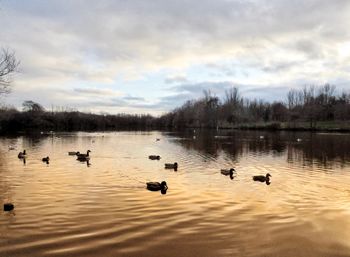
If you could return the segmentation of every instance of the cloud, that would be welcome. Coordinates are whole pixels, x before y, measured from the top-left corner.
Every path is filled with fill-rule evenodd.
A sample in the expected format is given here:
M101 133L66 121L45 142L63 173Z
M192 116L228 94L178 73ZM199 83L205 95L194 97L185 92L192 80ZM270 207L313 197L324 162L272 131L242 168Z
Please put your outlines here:
M200 2L192 0L116 1L109 0L91 1L87 4L83 1L53 0L48 2L34 1L6 1L2 3L0 17L1 29L0 46L16 50L16 57L21 60L20 73L15 79L15 88L8 100L18 105L27 93L35 97L45 90L45 104L55 103L74 105L90 104L91 109L96 109L90 97L118 97L125 102L116 102L117 106L136 108L152 108L156 111L165 111L177 102L166 98L174 95L199 97L207 89L217 94L233 85L255 85L258 92L265 96L263 88L274 88L278 85L300 86L298 83L314 83L332 81L350 81L349 69L350 61L343 48L349 41L350 35L348 15L350 11L350 2L346 0L295 0L254 0L250 1L232 0L204 0ZM60 100L63 94L58 88L74 94Z
M109 89L90 88L89 88L74 88L73 91L77 93L82 94L96 96L106 96L121 95L121 93L117 91Z
M141 97L130 96L126 96L122 98L125 100L130 101L145 101L145 98Z
M165 78L165 82L166 84L179 83L183 83L188 82L188 80L186 76L182 75L178 75L176 76L172 76Z

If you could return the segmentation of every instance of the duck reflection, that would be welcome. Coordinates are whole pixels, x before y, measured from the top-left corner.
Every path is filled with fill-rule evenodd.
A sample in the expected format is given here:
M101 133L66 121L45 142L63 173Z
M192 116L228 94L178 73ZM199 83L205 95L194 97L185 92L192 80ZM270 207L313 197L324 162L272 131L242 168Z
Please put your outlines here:
M90 160L79 160L78 158L78 161L82 164L86 163L86 166L89 167L91 166L91 164Z

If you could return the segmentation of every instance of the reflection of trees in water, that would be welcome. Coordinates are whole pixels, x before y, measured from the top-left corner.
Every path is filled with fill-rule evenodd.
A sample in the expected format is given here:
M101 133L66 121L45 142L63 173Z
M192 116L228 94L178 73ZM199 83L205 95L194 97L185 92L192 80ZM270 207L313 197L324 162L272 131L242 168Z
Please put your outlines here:
M194 135L192 131L178 132L173 135L182 138L188 138L188 140L177 140L176 142L187 149L193 149L204 155L217 158L221 150L230 158L234 161L246 154L282 156L286 155L288 163L300 163L303 165L312 166L317 165L321 167L330 168L336 163L341 167L345 167L346 163L350 161L350 135L340 134L318 134L307 132L273 132L251 131L222 131L218 132L214 130L203 130L195 134L196 138L192 139Z
M172 136L181 138L185 138L187 140L175 140L175 142L179 143L181 146L189 150L193 149L201 153L202 154L211 156L213 158L218 158L219 146L215 140L213 140L214 135L215 135L213 130L206 130L199 133L193 133L193 131L187 131L177 132L173 134L172 135ZM192 138L195 136L195 139Z
M6 160L4 152L0 150L0 201L1 205L3 204L2 203L6 202L12 198L12 194L11 189L8 183L5 179L4 173L6 170L7 162L7 158ZM2 205L1 207L2 209Z
M309 140L304 141L301 143L292 143L288 144L287 153L287 162L298 162L304 165L309 166L317 166L327 168L332 168L336 164L343 168L347 165L345 164L350 161L350 135L339 135L325 134L321 135L315 134L310 134Z

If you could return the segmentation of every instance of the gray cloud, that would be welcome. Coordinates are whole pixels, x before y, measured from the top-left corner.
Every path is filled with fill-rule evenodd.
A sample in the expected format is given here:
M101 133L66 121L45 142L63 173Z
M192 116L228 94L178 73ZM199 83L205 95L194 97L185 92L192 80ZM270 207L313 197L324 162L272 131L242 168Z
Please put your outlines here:
M141 97L129 96L127 96L122 98L125 100L130 101L145 101L145 98Z
M110 98L110 92L117 97L119 90L109 91L104 88L119 88L125 97L120 96L116 102L110 101L105 104L122 107L165 109L188 97L199 97L203 90L209 90L218 95L227 88L237 85L255 85L256 91L264 95L268 87L273 88L282 83L292 86L294 82L302 83L350 80L349 74L350 60L339 51L339 46L349 41L350 35L348 15L350 11L350 2L346 0L298 0L294 1L282 0L254 0L250 1L232 0L204 1L184 0L175 1L165 0L143 1L136 0L124 1L120 0L82 1L54 0L50 1L32 0L34 1L4 1L1 5L0 22L2 26L0 41L0 46L9 47L16 50L16 54L21 61L20 76L16 77L16 87L9 99L18 103L30 91L34 101L35 93L41 93L45 87L45 103L55 102L80 105L93 104L92 96ZM166 86L172 96L159 97L159 102L143 97L127 96L136 93L119 85L148 74L165 73L156 80L164 82L157 89ZM210 82L210 78L193 79L190 74L197 74L199 66L217 81L231 80L236 82ZM57 88L71 92L74 87L73 95L67 94L65 99L61 99L64 93L58 92ZM149 91L148 87L140 84L140 90ZM187 74L184 76L169 76L169 74ZM208 80L200 83L191 81ZM88 89L79 85L89 85ZM266 89L258 91L259 87Z
M186 76L180 75L176 76L172 76L165 78L165 82L166 84L179 83L183 83L188 82L188 78L187 80Z
M101 96L108 96L113 95L120 94L120 93L113 90L108 89L90 88L74 88L73 91L77 93L90 95Z

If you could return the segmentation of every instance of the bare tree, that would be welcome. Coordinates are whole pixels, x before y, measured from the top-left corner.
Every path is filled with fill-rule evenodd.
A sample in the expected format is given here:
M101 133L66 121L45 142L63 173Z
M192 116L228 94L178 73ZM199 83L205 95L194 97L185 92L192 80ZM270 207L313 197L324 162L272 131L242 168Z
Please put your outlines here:
M40 104L30 100L26 100L28 101L24 101L22 105L23 107L23 111L29 112L33 112L37 113L44 112L45 110L45 108L41 105Z
M3 48L0 53L0 94L10 93L10 88L11 76L17 69L19 62L15 57L15 53Z

